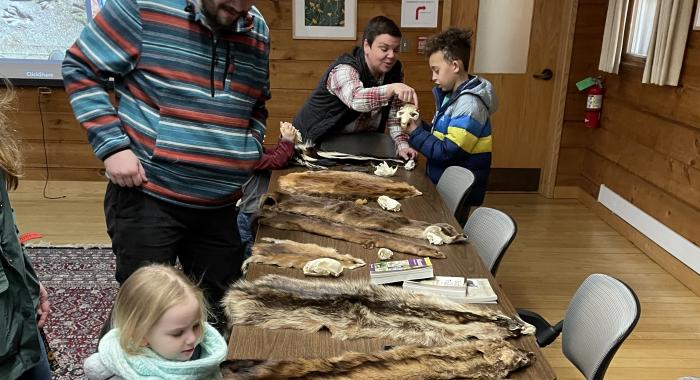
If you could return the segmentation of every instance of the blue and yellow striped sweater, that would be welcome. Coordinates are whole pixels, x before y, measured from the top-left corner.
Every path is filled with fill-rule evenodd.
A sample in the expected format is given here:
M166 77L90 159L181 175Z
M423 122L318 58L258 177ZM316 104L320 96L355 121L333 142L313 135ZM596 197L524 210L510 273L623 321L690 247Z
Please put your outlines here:
M76 118L87 131L88 139L98 158L103 159L121 150L131 149L141 161L149 181L142 186L144 192L170 202L191 207L217 207L233 203L240 197L240 190L261 156L267 116L265 103L269 98L269 30L262 16L255 7L235 24L216 33L206 26L201 11L184 0L109 0L68 51L63 66L64 81ZM109 76L114 76L118 106L113 108L103 84Z
M471 76L469 80L462 84L452 93L446 93L437 87L433 91L437 105L432 127L425 125L415 130L410 136L409 143L427 157L427 174L435 184L448 166L463 166L475 174L475 182L465 204L472 206L482 204L485 193L491 165L492 139L490 115L497 110L497 99L491 83L482 78ZM445 102L445 96L449 96L449 100Z

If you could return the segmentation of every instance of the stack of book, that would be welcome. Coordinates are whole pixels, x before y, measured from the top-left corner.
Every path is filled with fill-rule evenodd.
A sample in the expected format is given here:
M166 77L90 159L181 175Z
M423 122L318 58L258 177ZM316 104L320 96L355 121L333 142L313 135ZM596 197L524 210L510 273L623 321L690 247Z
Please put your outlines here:
M370 264L370 280L376 284L384 284L403 281L429 278L433 277L433 268L429 257L423 258L414 258L406 260L390 261L384 261Z
M447 297L457 302L466 303L497 303L497 297L487 278L475 278L466 280L462 277L453 277L437 276L433 278L417 281L404 281L403 288L412 292L430 295L438 295Z

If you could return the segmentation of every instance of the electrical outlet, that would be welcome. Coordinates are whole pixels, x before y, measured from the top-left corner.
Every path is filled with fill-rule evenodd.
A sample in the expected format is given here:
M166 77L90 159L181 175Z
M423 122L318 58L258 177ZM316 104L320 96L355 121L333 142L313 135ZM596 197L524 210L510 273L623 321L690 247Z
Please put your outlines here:
M409 50L409 43L408 39L404 38L402 38L400 42L399 52L408 52Z

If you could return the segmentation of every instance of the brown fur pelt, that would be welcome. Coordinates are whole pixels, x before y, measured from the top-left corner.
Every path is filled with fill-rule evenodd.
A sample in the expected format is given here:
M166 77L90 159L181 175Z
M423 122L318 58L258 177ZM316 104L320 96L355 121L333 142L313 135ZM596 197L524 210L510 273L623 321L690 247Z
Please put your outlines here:
M222 301L229 321L233 325L252 325L269 329L296 329L312 333L327 328L333 337L339 339L376 338L386 338L406 344L415 344L425 346L446 345L474 338L483 339L501 339L534 333L534 328L518 319L511 318L499 312L478 305L457 303L448 299L411 293L400 288L375 285L365 281L319 281L295 279L276 275L267 275L255 281L242 280L232 285Z
M363 205L359 205L354 202L301 195L292 195L280 193L268 193L261 197L261 209L269 209L303 215L317 218L356 228L373 230L420 239L425 239L424 232L428 227L435 226L442 234L447 244L466 241L463 233L451 225L444 223L432 223L410 219L396 213Z
M511 372L531 364L534 360L534 354L515 347L506 341L498 340L473 340L439 347L400 346L387 351L367 353L348 352L336 357L326 359L316 358L301 358L293 360L241 361L226 362L222 364L222 376L226 380L269 379L311 379L384 380L453 379L457 378L470 379L503 379Z
M348 200L354 200L360 198L375 200L381 195L385 195L395 199L417 196L423 194L414 187L406 182L396 181L387 178L359 172L350 172L326 170L318 171L293 172L280 177L278 181L281 192L292 194L300 194Z
M398 237L394 235L377 231L359 229L310 217L281 212L267 209L260 212L258 221L260 224L283 230L293 230L306 232L360 244L366 249L379 248L387 248L393 251L425 257L446 258L445 254L419 240L403 237Z
M252 248L252 255L243 262L242 269L243 273L247 273L247 268L250 263L258 263L277 266L287 268L303 268L307 262L318 258L331 258L340 262L345 269L354 269L366 265L365 261L347 254L340 254L336 249L308 243L301 243L289 240L282 240L267 238L263 238L261 242L255 243Z

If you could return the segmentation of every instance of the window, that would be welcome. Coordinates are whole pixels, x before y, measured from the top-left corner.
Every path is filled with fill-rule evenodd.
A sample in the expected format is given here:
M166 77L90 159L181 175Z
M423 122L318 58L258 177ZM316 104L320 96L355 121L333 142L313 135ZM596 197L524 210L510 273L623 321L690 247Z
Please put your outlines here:
M626 41L625 53L622 59L623 63L640 63L643 65L646 58L653 27L654 20L657 4L657 0L631 0L628 21L628 29Z

